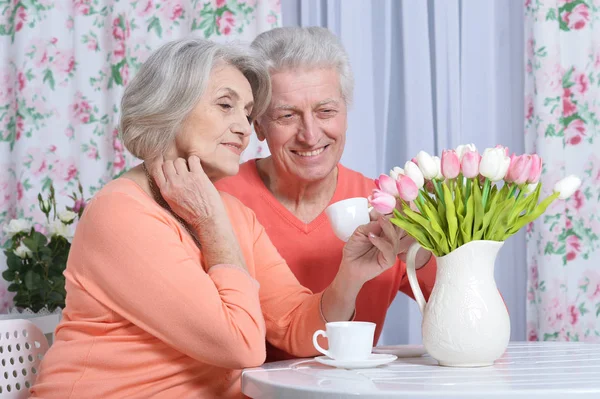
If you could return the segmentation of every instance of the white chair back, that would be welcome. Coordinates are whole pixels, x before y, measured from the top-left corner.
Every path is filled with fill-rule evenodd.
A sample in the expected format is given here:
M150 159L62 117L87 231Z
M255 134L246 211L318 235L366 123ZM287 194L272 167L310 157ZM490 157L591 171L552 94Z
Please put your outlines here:
M29 397L29 388L32 387L39 372L39 365L49 346L46 338L40 329L29 321L21 319L13 319L11 320L0 320L0 365L0 398L5 399L11 398L18 399Z

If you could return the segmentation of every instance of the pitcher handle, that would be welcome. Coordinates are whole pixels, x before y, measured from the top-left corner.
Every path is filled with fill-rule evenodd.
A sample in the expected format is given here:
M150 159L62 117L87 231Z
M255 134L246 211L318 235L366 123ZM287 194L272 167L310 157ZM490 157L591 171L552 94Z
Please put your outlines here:
M424 314L425 307L426 305L426 301L419 285L416 273L416 256L418 251L421 247L419 243L415 241L410 247L407 253L406 262L406 270L408 277L409 283L416 301L422 314Z

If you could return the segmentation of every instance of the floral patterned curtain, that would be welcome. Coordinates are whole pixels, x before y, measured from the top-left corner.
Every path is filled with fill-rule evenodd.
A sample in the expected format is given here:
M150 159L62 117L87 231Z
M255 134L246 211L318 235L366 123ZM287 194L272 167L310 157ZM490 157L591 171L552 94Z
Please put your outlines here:
M221 41L237 40L248 44L258 33L281 25L280 0L0 0L0 244L5 242L1 227L13 218L25 218L41 223L44 217L38 208L37 193L53 184L57 192L57 199L62 206L69 203L68 195L81 183L88 198L109 181L137 162L123 147L117 136L120 99L124 88L153 49L170 40L190 35ZM4 281L0 278L0 313L10 306L12 296L6 292ZM254 140L244 159L250 158L264 151ZM4 255L0 252L0 272L6 267Z
M530 226L527 233L528 245L528 300L527 311L529 340L557 340L600 341L600 226L600 0L526 0L526 113L525 131L527 151L539 153L546 162L542 180L549 192L553 183L563 176L574 173L584 180L581 189L567 201L555 201L543 217Z

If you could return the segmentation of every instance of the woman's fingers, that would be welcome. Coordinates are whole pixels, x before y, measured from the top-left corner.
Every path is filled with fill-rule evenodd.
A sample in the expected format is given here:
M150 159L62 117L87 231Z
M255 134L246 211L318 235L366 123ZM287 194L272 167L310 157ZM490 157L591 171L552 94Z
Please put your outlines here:
M196 156L193 155L188 158L188 162L189 170L194 173L201 172L203 172L203 167L202 169L200 158Z
M186 160L182 158L177 158L174 163L174 166L176 171L178 175L182 176L187 172L189 172L188 166Z

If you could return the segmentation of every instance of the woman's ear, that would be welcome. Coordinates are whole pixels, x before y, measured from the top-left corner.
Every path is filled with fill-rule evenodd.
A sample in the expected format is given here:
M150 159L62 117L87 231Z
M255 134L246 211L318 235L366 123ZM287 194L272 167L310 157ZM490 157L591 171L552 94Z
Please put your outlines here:
M255 120L253 124L254 124L254 129L259 140L259 141L263 141L266 139L263 128L258 120Z

